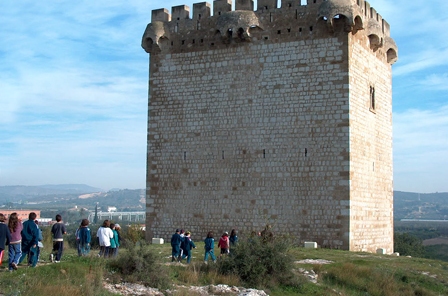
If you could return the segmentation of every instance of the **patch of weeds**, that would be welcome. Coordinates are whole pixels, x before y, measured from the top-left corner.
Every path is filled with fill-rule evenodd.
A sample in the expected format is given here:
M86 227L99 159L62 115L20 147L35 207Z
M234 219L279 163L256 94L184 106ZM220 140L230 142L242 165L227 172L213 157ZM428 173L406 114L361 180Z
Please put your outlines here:
M286 238L278 238L274 240L264 240L259 237L253 237L246 240L242 240L236 247L232 249L232 253L219 260L217 265L219 273L225 275L237 275L243 283L252 287L269 287L277 285L281 285L293 287L298 287L302 284L293 273L293 261L291 257L286 254L291 245L290 240Z
M116 272L124 280L130 282L138 282L155 288L166 289L170 287L170 279L166 270L163 265L159 264L157 259L158 255L153 252L148 244L143 242L134 246L128 246L127 252L121 252L118 257L107 261L106 264L108 269L112 272Z

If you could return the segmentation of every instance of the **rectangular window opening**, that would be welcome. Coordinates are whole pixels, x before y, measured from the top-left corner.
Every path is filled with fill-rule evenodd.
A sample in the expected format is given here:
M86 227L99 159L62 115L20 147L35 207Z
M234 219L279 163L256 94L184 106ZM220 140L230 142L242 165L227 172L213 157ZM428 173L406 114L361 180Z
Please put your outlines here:
M375 88L374 86L370 86L370 96L369 101L370 99L370 105L369 107L370 111L375 112L376 108L375 92Z

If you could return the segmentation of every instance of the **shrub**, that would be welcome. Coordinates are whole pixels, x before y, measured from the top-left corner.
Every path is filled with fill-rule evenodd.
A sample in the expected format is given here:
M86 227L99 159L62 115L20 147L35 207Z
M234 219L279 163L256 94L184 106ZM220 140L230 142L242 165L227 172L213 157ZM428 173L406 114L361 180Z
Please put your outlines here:
M141 282L141 283L155 288L164 289L169 288L170 280L167 272L162 265L157 262L157 255L152 251L147 243L141 242L135 245L129 244L127 251L122 251L117 258L112 259L107 262L107 266L111 271L118 272L123 280L131 282Z
M133 245L134 245L138 242L146 240L145 239L145 232L140 228L142 227L138 224L133 224L123 227L120 233L121 240L123 243L124 247L127 247L128 244Z
M274 240L264 241L258 237L253 237L249 239L240 241L236 247L232 249L231 254L218 262L218 271L223 274L236 274L245 283L253 287L267 287L278 284L285 285L300 285L297 281L293 280L295 278L292 267L293 262L290 256L286 255L291 244L289 239L284 237L279 237Z
M394 250L404 256L424 257L425 251L422 240L415 236L407 233L394 233Z

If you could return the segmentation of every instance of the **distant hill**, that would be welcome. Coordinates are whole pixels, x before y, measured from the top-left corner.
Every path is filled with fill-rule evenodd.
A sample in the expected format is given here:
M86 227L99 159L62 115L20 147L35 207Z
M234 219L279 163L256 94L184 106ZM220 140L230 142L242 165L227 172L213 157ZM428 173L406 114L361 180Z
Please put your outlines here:
M448 220L448 192L440 193L416 193L410 192L394 191L394 219L420 219L443 220Z
M59 185L50 185L28 186L19 185L15 186L0 186L0 202L7 200L23 199L26 200L32 197L39 196L44 196L54 194L79 194L96 192L103 191L99 188L92 187L84 184L63 184Z
M145 204L145 189L138 189L132 190L115 188L107 192L97 188L82 184L64 184L60 185L22 186L0 186L0 206L14 207L14 204L27 205L37 209L46 209L78 207L93 210L96 204L105 209L109 206L114 206L120 211L127 211L144 210ZM411 192L394 191L394 220L407 219L419 219L448 220L448 192L442 193L434 193L422 194Z

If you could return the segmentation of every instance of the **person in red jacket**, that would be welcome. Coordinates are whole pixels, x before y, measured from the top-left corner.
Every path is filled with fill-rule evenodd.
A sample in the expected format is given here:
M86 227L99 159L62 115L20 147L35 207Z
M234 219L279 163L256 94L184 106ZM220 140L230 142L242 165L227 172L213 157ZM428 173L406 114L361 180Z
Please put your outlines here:
M218 247L221 248L220 258L223 254L228 254L229 252L230 243L229 242L228 232L224 232L218 243Z

